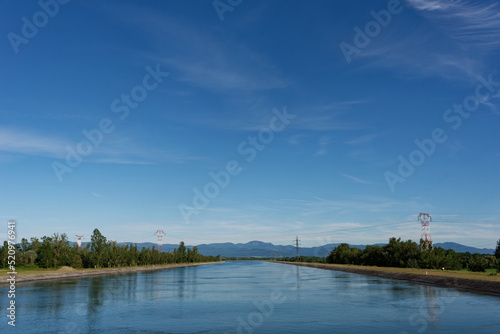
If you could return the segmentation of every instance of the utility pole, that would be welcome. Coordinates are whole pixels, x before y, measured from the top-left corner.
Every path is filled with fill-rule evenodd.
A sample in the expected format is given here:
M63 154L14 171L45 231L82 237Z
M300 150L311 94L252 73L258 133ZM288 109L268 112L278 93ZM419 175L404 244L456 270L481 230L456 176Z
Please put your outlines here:
M296 262L300 261L299 260L300 255L299 244L299 239L297 235L295 240L296 252Z

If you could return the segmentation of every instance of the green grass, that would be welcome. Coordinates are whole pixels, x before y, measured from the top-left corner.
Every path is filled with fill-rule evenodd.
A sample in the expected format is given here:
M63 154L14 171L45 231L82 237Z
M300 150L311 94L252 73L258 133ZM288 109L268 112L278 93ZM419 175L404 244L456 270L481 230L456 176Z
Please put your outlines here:
M58 272L58 268L50 268L48 269L31 266L29 267L16 267L16 271L18 275L42 274L49 273L53 273ZM10 273L10 269L9 269L4 268L0 269L0 275L2 276L6 276L9 271Z
M46 274L51 273L61 273L60 267L58 268L41 268L33 266L26 267L16 267L16 271L19 276L24 275ZM106 268L81 268L73 269L72 271L82 272L87 271L101 270L124 269L133 268L161 266L167 266L182 265L188 263L171 263L169 264L148 265L140 266L129 266ZM6 275L11 270L7 268L0 268L0 277L8 276ZM201 264L207 262L200 262L198 263L189 263L192 264Z
M429 275L446 277L461 278L479 280L484 280L489 281L500 282L500 275L491 275L496 272L496 269L489 269L484 272L472 272L465 269L459 270L447 270L443 271L438 269L424 269L406 268L384 267L369 266L353 265L331 264L327 264L321 263L320 265L355 268L381 271L403 273L425 275Z

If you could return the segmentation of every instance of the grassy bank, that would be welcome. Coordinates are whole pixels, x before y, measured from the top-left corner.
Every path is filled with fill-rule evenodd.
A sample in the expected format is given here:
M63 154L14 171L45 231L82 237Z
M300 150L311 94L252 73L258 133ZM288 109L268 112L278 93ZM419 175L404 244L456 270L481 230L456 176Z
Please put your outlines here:
M422 275L428 275L446 277L459 278L491 281L496 282L500 282L500 274L497 274L495 269L490 269L485 272L473 272L465 270L456 271L450 270L445 270L445 271L434 269L425 269L407 268L385 267L369 266L353 265L331 264L322 264L322 265L340 268L356 268L368 270L374 270L388 272L404 273Z
M95 269L91 268L81 269L76 269L69 267L64 267L56 269L26 268L20 267L16 269L16 283L21 283L34 281L70 278L74 278L112 274L128 273L135 272L157 270L182 267L195 266L207 264L219 263L221 262L200 262L196 263L189 263L175 264L157 265L113 268L99 268ZM0 277L7 277L10 270L6 269L0 269ZM0 286L9 284L6 279L0 279Z
M343 271L348 272L379 277L423 283L469 290L484 292L500 296L500 275L483 272L455 271L446 271L426 269L398 268L350 265L328 264L297 262L276 262L285 264L305 266L322 269Z

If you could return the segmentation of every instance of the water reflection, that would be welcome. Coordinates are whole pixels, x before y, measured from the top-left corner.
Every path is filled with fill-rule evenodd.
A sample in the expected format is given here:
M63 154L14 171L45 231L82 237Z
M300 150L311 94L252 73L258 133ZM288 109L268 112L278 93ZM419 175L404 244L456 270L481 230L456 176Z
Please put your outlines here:
M300 268L301 268L300 266L296 266L296 286L297 290L300 290Z
M439 305L443 305L441 301L436 298L437 293L437 289L433 289L429 286L425 286L426 293L428 297L428 306L427 313L429 317L429 321L432 328L437 328L438 322L438 316L442 311L442 310Z
M254 332L279 333L384 332L388 333L413 332L482 332L493 332L500 327L500 320L490 313L498 307L498 298L425 285L339 272L296 266L250 261L156 271L47 282L40 282L21 285L16 300L21 320L15 329L20 333L125 333L129 332L222 333L235 333L239 325L238 319L243 319L249 326L259 320ZM273 292L280 297L279 301L273 297ZM6 293L5 288L0 288L0 293Z
M104 290L103 291L102 285L104 278L102 277L95 277L90 279L90 283L88 286L88 296L87 303L86 322L90 325L96 322L96 318L100 312L99 312L104 302L103 294Z
M174 276L174 287L177 291L177 296L181 302L182 302L185 296L184 297L185 284L186 268L182 268L182 270L179 270L175 271Z

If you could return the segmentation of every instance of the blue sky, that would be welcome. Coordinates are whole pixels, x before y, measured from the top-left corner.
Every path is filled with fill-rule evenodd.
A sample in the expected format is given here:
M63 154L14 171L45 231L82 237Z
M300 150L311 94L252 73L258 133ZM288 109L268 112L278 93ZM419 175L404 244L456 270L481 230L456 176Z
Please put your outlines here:
M8 220L16 219L19 238L63 233L83 235L87 242L95 227L113 241L155 242L154 231L162 228L167 234L164 242L194 244L259 240L287 245L298 235L304 247L340 241L361 244L386 242L391 235L414 240L420 239L419 212L429 212L433 218L431 230L435 242L455 241L472 246L493 248L500 237L500 132L500 7L496 1L442 1L438 0L376 1L230 1L146 1L0 1L0 76L0 217L6 224L0 235L5 240Z

